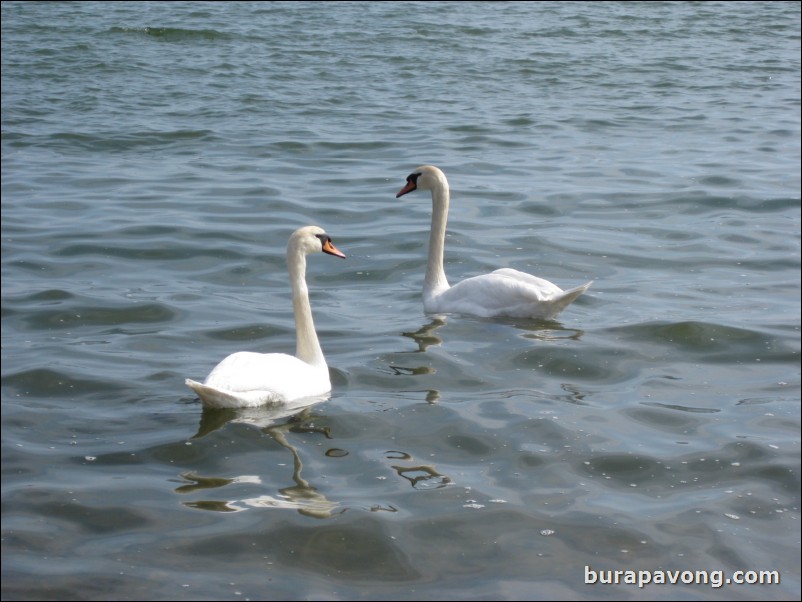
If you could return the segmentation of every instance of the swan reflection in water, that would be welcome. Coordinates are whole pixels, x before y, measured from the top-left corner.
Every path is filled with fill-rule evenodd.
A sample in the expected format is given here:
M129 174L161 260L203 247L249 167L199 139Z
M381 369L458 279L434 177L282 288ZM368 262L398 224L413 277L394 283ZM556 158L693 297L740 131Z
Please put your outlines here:
M579 340L583 335L585 331L574 329L566 328L554 320L547 320L527 318L470 318L491 325L490 328L503 327L512 327L519 331L520 338L544 342L552 342L568 339ZM444 341L436 332L447 324L446 315L431 316L430 321L414 332L402 332L403 336L413 339L419 348L409 354L425 353L429 348L443 345ZM394 374L419 375L436 373L436 369L429 366L403 367L396 364L388 366ZM426 389L426 402L431 403L437 403L440 399L440 392L435 389Z
M445 317L438 316L433 318L430 322L414 332L403 332L403 336L411 338L418 344L418 352L425 352L429 346L438 346L442 345L443 341L435 332L446 324Z
M435 332L446 324L445 317L434 317L430 322L414 332L403 332L402 335L413 339L418 344L418 350L413 353L425 353L428 347L433 346L440 346L444 341ZM391 365L388 367L397 374L411 374L415 375L430 374L434 374L436 369L426 366L422 366L414 368L405 368L395 365ZM426 389L426 402L432 404L437 403L440 399L440 392L435 389Z
M186 507L217 512L235 512L256 508L293 509L299 513L314 518L328 518L344 513L348 508L330 500L302 477L303 464L297 447L289 442L289 435L295 433L313 433L322 435L328 440L332 439L329 426L315 426L314 421L320 422L322 416L314 413L310 405L287 417L287 408L272 411L266 408L248 409L204 410L198 431L192 439L199 439L231 423L240 423L254 425L291 453L293 460L292 478L294 485L278 489L278 495L263 495L247 498L215 500L208 499L184 502ZM421 490L446 487L454 484L451 478L437 470L433 464L418 464L410 453L399 451L387 451L384 456L397 476L409 482L413 488ZM185 495L239 484L262 486L262 479L256 475L244 475L233 477L210 477L188 472L181 475L185 483L174 490L177 494ZM375 503L366 508L373 512L397 512L396 508L389 504ZM331 447L324 453L328 457L336 458L350 455L346 450ZM405 467L399 461L410 464Z
M559 321L528 318L471 318L486 323L510 326L520 331L521 338L544 341L555 341L568 339L579 340L584 334L583 330L564 327ZM429 347L443 345L443 339L435 332L446 325L446 315L436 315L426 324L414 332L402 332L403 336L411 338L418 344L418 353L425 353Z
M288 439L289 433L318 433L330 440L330 428L316 426L311 422L315 418L311 406L307 405L300 409L282 408L210 409L204 410L198 431L193 439L201 438L231 423L240 423L254 425L277 443L289 451L293 459L292 479L295 485L279 489L278 495L261 495L250 498L183 502L186 506L199 509L222 512L234 512L252 508L274 508L295 509L301 514L316 518L326 518L344 512L346 508L339 508L337 502L330 501L306 480L302 476L303 465L297 448ZM216 489L229 485L244 483L262 485L260 476L216 477L203 477L193 473L185 473L181 475L188 483L174 490L181 495L203 490Z
M453 484L453 480L449 477L439 472L433 465L428 464L424 465L420 464L418 465L408 466L392 465L393 470L401 477L409 481L413 488L419 489L442 488ZM385 457L389 459L409 461L413 461L413 456L405 452L390 450L385 453Z

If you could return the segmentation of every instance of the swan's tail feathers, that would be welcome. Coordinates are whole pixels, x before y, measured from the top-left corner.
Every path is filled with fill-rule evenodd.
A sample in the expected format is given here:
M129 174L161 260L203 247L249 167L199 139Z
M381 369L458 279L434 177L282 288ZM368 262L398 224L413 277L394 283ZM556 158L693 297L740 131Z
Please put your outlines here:
M575 299L580 295L589 289L593 283L593 281L590 281L582 285L565 291L564 295L571 298L571 302Z
M588 289L593 284L592 280L582 285L565 291L555 302L553 306L554 311L551 316L553 318L562 311Z

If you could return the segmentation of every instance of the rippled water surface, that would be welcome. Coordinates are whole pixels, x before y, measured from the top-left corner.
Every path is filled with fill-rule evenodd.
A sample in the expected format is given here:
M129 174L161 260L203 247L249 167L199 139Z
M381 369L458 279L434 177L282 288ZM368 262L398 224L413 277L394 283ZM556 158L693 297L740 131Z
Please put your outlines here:
M615 3L302 3L81 3L2 3L2 594L4 600L594 599L799 600L800 592L800 8L799 2ZM202 379L220 359L237 350L293 352L294 329L284 253L289 233L307 223L323 226L349 258L310 257L307 275L315 320L334 384L330 400L296 411L204 411L183 379ZM567 289L593 279L593 287L553 321L425 315L420 298L432 205L425 191L394 198L410 171L427 162L443 168L453 189L445 257L451 282L505 266L535 273ZM779 584L586 584L590 571L710 571L775 571Z

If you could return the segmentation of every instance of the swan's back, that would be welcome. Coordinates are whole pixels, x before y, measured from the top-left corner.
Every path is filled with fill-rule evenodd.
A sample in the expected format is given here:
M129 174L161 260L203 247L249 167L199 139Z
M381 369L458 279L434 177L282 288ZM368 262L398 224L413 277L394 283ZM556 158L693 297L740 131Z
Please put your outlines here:
M466 279L439 293L424 298L424 309L430 313L453 313L475 315L481 317L493 317L502 316L522 318L551 319L557 315L591 286L591 282L575 288L564 291L554 284L546 280L514 269L504 268L491 273Z
M234 407L253 407L265 404L278 404L302 398L319 396L332 390L326 364L318 365L308 364L293 356L278 353L266 354L250 352L237 352L227 357L218 364L207 377L203 384L187 379L186 383L199 395L205 407L225 408Z

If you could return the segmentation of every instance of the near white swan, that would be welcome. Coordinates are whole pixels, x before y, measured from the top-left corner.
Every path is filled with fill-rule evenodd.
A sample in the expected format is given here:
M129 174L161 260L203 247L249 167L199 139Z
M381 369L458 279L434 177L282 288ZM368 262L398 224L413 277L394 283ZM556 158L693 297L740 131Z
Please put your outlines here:
M449 186L444 173L436 167L427 165L416 168L407 178L406 185L397 193L396 199L416 189L431 190L432 200L432 220L430 233L428 262L423 289L424 310L428 313L448 313L467 314L483 317L523 317L541 319L552 319L589 288L592 282L564 291L554 284L541 278L509 268L499 269L489 274L468 278L451 287L447 281L443 264L446 227L450 197Z
M187 378L185 383L198 394L205 408L232 408L255 407L267 404L283 404L297 400L325 395L331 390L328 368L315 331L305 276L306 268L306 254L322 252L344 258L344 254L333 245L331 239L321 227L307 226L296 230L290 238L287 248L287 257L294 311L297 344L295 356L277 353L237 352L225 358L208 375L203 384Z

